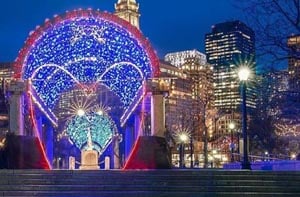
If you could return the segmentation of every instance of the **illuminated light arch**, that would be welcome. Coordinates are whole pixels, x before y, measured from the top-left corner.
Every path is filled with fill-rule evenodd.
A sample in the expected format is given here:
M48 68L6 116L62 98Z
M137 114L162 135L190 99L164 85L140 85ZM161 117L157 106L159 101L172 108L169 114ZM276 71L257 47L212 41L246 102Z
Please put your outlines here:
M14 77L26 80L31 79L33 88L41 103L37 106L46 106L51 113L60 94L73 88L75 84L84 87L92 87L101 82L114 91L120 97L123 102L126 115L131 111L134 102L143 89L144 80L148 78L157 76L159 72L159 64L158 59L155 53L152 49L148 40L144 38L139 30L132 26L127 22L109 13L90 10L75 10L45 21L44 25L36 28L30 35L26 41L24 46L20 51L14 65Z
M29 108L34 126L35 133L39 136L38 126L34 116L34 110L37 106L54 124L58 121L53 111L61 93L71 91L77 84L83 88L92 88L99 83L111 89L122 101L124 112L120 119L122 125L130 115L141 100L145 93L145 89L144 85L146 80L159 75L159 61L149 42L136 27L112 14L89 9L87 10L76 10L68 12L62 15L57 15L51 20L47 19L43 25L38 27L30 33L25 43L24 47L20 50L13 66L14 74L14 78L28 81L28 96Z

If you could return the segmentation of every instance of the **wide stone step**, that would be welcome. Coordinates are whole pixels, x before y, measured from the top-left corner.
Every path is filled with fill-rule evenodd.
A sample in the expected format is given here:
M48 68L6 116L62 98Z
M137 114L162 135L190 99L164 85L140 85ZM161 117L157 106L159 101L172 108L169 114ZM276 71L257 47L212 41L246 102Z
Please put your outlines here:
M12 176L16 175L21 176L47 176L47 175L68 177L77 176L100 176L98 175L105 176L117 176L121 175L126 176L145 176L143 175L153 176L200 176L198 175L205 176L228 176L226 175L235 176L262 176L260 175L267 176L293 176L300 177L300 171L290 172L291 171L285 172L281 172L259 171L223 171L215 170L217 171L211 170L198 170L193 170L163 170L151 171L133 171L111 170L85 171L75 170L74 171L70 170L55 170L51 171L41 170L40 171L34 170L30 170L26 171L22 170L18 171L19 170L0 170L0 176Z
M256 192L195 192L197 193L191 192L160 192L162 191L154 192L135 191L133 192L116 191L110 192L93 192L89 191L73 192L72 191L68 192L47 192L25 191L27 192L21 191L9 191L7 192L2 192L2 196L9 197L15 196L30 197L36 196L43 197L93 197L97 196L106 197L299 197L299 194L291 193L268 193L264 192L260 193ZM0 195L1 197L1 192Z
M221 186L217 185L213 186L207 185L182 186L160 185L145 185L141 184L135 185L120 185L114 184L116 185L5 185L1 186L0 190L5 191L71 191L75 192L80 191L99 191L97 192L106 191L117 191L121 190L125 192L130 191L158 191L165 192L163 191L176 192L184 191L187 192L252 192L255 188L255 192L281 192L300 193L300 189L299 186L282 187L274 186L242 186L238 185L234 186Z
M114 176L102 176L101 174L96 176L68 176L42 175L25 175L5 176L1 176L0 184L4 184L14 182L17 184L30 183L31 181L36 182L44 181L47 183L54 183L58 184L71 183L76 183L79 178L83 182L90 182L91 180L96 181L93 183L105 183L110 181L120 183L124 182L129 184L132 183L147 181L158 181L162 182L166 181L171 182L177 182L178 179L193 183L204 182L218 181L229 182L239 182L244 183L245 180L247 184L248 183L255 182L253 183L270 182L276 182L280 181L282 183L288 182L293 183L299 183L300 185L300 180L299 176L266 176L259 176L255 175L247 176L235 175L227 176L229 175L207 176L191 176L171 175L165 176L161 175L151 176L146 175L140 176L142 175L133 176L135 175L128 176L124 175ZM147 177L147 179L144 178Z
M0 170L0 196L105 196L111 196L109 197L120 196L124 197L131 196L170 196L174 197L181 196L240 196L244 197L253 196L300 196L300 172L274 172L250 171L198 170L165 170L133 171L112 170L108 171L98 170L99 171L59 170L48 171L40 170Z
M31 172L31 171L27 172L21 171L20 172L16 171L10 173L0 171L0 176L3 177L7 176L8 177L18 176L23 177L36 177L34 176L42 177L50 175L54 177L63 177L67 178L76 176L77 177L98 177L100 176L105 177L109 176L110 177L119 176L121 175L125 177L141 177L145 176L154 177L158 176L161 177L168 176L166 177L172 176L193 177L198 176L210 178L211 177L221 177L238 178L246 176L249 177L254 177L259 176L265 178L275 177L282 178L294 177L300 180L300 173L296 172L282 172L280 173L276 172L272 173L268 172L242 172L230 171L232 172L224 171L219 171L215 172L209 171L208 172L204 171L164 171L162 170L146 172L140 171L133 172L115 171L100 171L102 170L96 171L69 171L71 172L63 171L42 171L38 172L38 171Z
M39 186L48 185L75 185L73 186L80 185L92 185L90 186L97 185L125 185L123 186L132 185L150 185L150 186L154 185L175 186L195 186L204 185L217 186L215 185L222 186L237 186L235 185L242 186L277 186L279 181L279 180L230 180L232 181L215 179L211 180L193 179L190 180L182 179L179 182L178 179L158 179L154 180L150 179L145 180L145 179L120 179L115 178L99 179L93 178L95 179L55 179L51 178L47 179L19 179L15 178L11 179L4 179L3 176L0 182L0 189L5 185L41 185ZM291 179L290 181L284 181L280 180L280 185L282 187L300 186L300 182L296 182Z

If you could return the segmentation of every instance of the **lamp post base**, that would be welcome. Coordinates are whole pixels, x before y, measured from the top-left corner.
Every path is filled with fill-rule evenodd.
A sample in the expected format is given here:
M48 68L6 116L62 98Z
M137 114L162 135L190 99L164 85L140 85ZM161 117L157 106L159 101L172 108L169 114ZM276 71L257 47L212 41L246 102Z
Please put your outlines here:
M242 163L241 161L241 169L251 170L251 163L248 161L245 162L244 160Z

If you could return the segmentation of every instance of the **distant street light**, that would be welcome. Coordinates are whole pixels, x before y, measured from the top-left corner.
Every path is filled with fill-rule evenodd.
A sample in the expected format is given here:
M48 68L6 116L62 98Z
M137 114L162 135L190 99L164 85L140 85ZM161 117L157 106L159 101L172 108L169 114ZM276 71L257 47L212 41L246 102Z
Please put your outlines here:
M182 143L186 143L187 142L189 138L187 134L185 133L181 133L179 136L179 138Z
M295 160L296 159L296 155L297 154L293 153L291 155L291 160Z
M231 162L234 162L234 155L233 157L234 149L233 135L233 131L235 127L235 126L234 122L230 122L229 125L230 132L231 136L231 141L230 145L231 155Z
M242 125L243 143L243 160L241 164L242 169L247 169L251 170L251 165L248 159L248 143L247 138L248 140L247 131L247 118L246 99L246 83L251 73L250 69L247 67L243 66L239 69L238 74L238 76L240 80L241 84L242 102Z
M177 136L177 140L179 143L179 166L180 168L184 168L185 167L184 154L185 148L185 144L188 143L188 142L190 138L190 133L187 131L180 131Z
M268 161L269 159L269 152L267 151L265 151L265 158L266 156L265 160Z
M186 133L182 133L179 135L180 147L180 162L179 166L180 168L184 168L185 167L184 154L185 149L184 145L188 140L188 135Z

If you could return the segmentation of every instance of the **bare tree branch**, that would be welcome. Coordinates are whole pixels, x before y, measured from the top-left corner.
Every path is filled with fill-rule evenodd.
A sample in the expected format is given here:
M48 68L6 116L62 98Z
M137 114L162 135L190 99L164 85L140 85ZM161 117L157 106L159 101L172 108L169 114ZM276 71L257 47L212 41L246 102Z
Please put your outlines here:
M237 6L242 10L245 14L246 21L250 27L254 30L256 34L256 38L257 56L262 57L266 60L268 60L267 64L283 64L287 65L288 54L298 55L300 56L299 52L291 50L287 45L288 36L300 34L300 0L240 0Z

